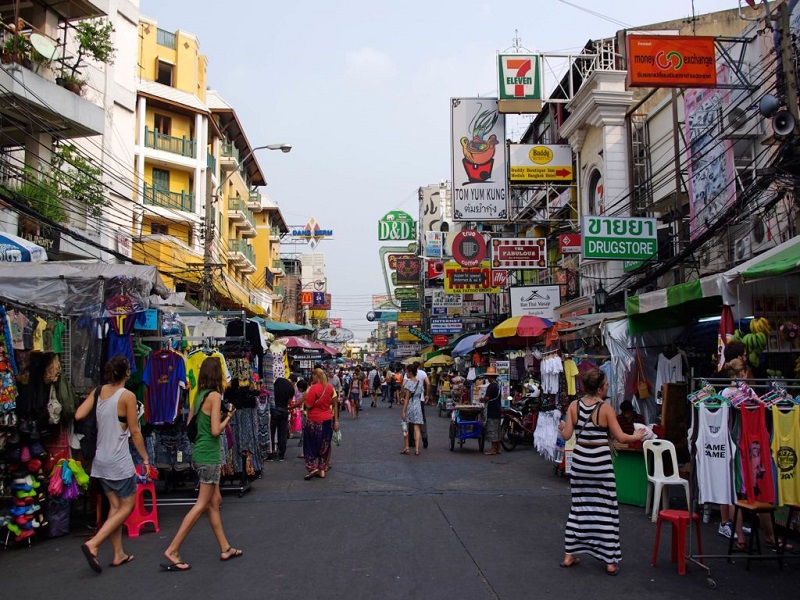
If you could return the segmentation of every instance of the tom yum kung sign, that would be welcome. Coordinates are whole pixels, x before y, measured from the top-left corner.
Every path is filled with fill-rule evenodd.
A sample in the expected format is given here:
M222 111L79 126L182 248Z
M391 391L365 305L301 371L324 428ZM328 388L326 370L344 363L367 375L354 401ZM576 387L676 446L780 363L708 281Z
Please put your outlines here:
M584 216L582 220L582 228L581 233L583 245L583 258L592 259L619 260L647 260L657 255L658 248L656 222L656 218L639 218Z

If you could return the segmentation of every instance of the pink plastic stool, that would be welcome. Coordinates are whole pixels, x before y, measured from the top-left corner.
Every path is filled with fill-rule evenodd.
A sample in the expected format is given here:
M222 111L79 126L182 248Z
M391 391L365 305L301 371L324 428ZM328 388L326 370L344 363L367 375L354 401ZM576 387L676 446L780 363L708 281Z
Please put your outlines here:
M155 487L154 483L151 481L146 483L138 483L136 491L136 499L133 511L125 522L129 537L138 537L141 529L145 524L150 523L154 525L156 533L160 531L158 520ZM145 506L145 494L149 494L152 505L149 511Z
M689 526L689 522L690 516L697 525L696 532L699 553L703 555L701 533L699 525L700 519L697 514L691 514L687 511L679 510L665 509L658 512L655 543L652 560L652 567L656 566L659 547L662 522L667 521L672 524L671 561L678 563L678 573L683 576L686 572L686 532Z

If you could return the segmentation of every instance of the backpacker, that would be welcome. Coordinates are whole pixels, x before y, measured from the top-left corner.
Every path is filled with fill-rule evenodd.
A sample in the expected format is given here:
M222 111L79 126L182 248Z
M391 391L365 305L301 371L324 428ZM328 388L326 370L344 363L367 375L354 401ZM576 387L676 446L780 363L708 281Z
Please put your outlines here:
M378 390L381 386L381 379L379 374L376 370L374 377L373 378L373 388Z

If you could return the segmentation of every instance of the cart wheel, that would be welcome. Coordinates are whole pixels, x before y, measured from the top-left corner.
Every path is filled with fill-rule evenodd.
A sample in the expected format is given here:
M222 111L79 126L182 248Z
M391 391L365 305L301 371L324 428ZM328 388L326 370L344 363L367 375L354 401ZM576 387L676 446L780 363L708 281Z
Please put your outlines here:
M717 584L716 583L711 577L707 578L707 584L709 588L713 590L717 588Z
M450 451L453 451L455 446L455 424L451 422L450 425L449 433L450 443Z

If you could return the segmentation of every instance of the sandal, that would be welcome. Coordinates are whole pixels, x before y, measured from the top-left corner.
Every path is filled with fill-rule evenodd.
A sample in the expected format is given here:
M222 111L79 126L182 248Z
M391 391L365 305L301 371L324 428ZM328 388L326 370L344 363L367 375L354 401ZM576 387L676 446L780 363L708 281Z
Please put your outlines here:
M315 476L319 473L319 469L314 469L310 471L304 476L304 480L309 480Z
M220 558L221 561L226 561L234 559L243 556L243 551L229 546L228 549L221 553ZM226 554L228 556L222 556Z
M580 559L578 558L573 557L573 558L570 562L564 561L559 564L560 568L570 568L580 564Z
M401 451L400 454L407 455L411 452L407 449L405 449Z
M783 551L794 551L794 546L783 539L779 538L777 544L773 541L774 542L765 541L764 544L766 547L774 551L780 546Z
M606 570L606 574L610 576L616 576L618 575L620 570L618 565L607 565Z

